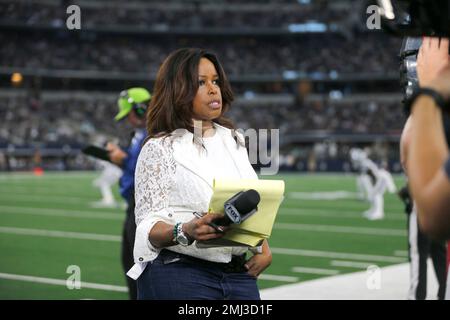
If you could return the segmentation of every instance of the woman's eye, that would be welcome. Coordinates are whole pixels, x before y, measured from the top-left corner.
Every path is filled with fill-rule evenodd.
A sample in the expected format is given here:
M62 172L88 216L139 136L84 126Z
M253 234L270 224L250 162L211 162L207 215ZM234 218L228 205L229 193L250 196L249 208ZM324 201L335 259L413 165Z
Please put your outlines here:
M215 80L213 80L213 84L218 85L219 85L219 80L217 79Z
M198 82L200 86L205 84L205 81L203 80L199 80L199 82Z

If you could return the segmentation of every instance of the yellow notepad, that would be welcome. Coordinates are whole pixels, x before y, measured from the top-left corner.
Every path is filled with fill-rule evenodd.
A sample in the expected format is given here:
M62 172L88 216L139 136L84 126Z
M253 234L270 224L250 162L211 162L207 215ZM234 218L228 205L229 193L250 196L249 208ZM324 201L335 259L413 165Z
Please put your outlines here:
M209 205L209 212L218 213L224 213L224 203L238 192L253 189L257 191L260 195L260 201L257 212L240 224L232 224L231 229L221 238L207 241L197 242L197 247L230 246L249 246L253 247L261 244L263 240L270 237L275 219L280 205L283 199L284 189L285 188L284 181L280 180L237 179L215 179L213 186L214 192Z

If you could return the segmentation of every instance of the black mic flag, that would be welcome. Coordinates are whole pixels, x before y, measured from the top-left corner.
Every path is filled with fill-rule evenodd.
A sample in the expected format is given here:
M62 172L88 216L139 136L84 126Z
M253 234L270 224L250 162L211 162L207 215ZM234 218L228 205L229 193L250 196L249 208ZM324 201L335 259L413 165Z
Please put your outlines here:
M240 192L235 195L224 203L224 207L225 215L218 224L223 225L228 225L232 223L239 224L247 219L257 211L257 206L260 201L260 196L258 192L253 189L248 189L250 190Z

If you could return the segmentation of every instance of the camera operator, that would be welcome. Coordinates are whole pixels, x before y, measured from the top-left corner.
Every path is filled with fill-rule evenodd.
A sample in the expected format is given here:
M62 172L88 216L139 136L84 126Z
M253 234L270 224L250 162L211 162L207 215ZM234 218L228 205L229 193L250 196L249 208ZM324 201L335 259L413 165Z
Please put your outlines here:
M411 115L411 140L407 156L408 172L412 193L417 206L420 225L423 231L434 238L443 239L450 239L450 165L449 152L446 140L443 122L443 109L448 113L447 102L450 98L449 40L442 38L432 38L424 37L417 59L417 69L420 87L410 99Z
M438 241L431 238L424 234L418 222L417 212L417 208L410 194L408 185L401 190L401 197L405 204L405 211L408 217L408 253L410 264L410 284L408 294L408 300L422 300L426 299L427 293L427 271L428 267L427 262L428 258L431 258L438 283L437 299L440 300L444 299L446 287L446 255L447 249L445 241ZM407 156L411 140L411 123L412 121L411 116L406 123L403 130L400 142L400 158L405 174L408 175L408 169Z

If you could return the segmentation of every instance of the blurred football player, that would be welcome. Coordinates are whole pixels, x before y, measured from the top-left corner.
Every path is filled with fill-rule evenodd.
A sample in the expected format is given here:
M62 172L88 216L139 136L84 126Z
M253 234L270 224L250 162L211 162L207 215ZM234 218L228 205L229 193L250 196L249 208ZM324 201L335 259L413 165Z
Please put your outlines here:
M98 166L102 168L101 175L93 181L93 185L99 188L103 198L99 201L92 204L93 206L98 207L117 207L117 203L115 199L112 191L112 187L117 183L122 175L122 170L117 166L106 161L98 160Z
M360 195L366 200L370 202L371 206L368 210L363 213L363 216L370 220L378 220L384 218L384 194L387 190L391 193L396 193L396 186L390 173L383 168L379 167L370 159L368 157L365 151L353 147L350 151L350 155L353 166L360 172L357 178L357 184Z
M359 173L357 177L356 181L358 192L358 197L362 200L369 201L369 198L372 193L373 185L373 175L371 175L371 171L369 167L372 166L372 162L367 160L367 154L361 149L355 148L351 148L350 153L351 161L353 166Z
M117 183L122 175L122 170L116 165L108 161L96 159L95 163L95 167L97 170L101 170L101 174L94 180L92 184L100 190L102 196L102 200L91 203L91 206L99 208L104 207L108 208L111 207L117 207L118 204L115 199L112 191L112 187ZM93 145L106 146L107 142L111 139L109 137L99 134L92 141Z

